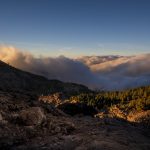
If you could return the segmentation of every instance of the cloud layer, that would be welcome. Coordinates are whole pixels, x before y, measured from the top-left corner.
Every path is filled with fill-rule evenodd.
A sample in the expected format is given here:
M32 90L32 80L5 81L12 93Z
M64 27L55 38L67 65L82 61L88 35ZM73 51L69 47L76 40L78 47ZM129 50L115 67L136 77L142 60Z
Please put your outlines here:
M54 58L52 57L43 57L37 58L33 55L19 50L13 47L0 46L0 60L10 64L20 69L44 76L50 79L56 79L61 80L67 82L73 82L82 84L86 85L91 88L110 90L120 90L140 86L146 85L150 85L150 54L147 54L135 56L86 56L75 59L72 59L62 56Z
M98 76L99 78L104 77L106 82L105 82L104 86L103 84L104 89L115 90L124 89L141 86L146 85L150 85L150 54L142 54L144 55L130 56L102 56L104 57L97 56L89 57L85 59L85 57L83 57L84 63L88 65L91 71L92 72ZM99 60L96 62L92 60ZM81 57L80 60L82 61Z

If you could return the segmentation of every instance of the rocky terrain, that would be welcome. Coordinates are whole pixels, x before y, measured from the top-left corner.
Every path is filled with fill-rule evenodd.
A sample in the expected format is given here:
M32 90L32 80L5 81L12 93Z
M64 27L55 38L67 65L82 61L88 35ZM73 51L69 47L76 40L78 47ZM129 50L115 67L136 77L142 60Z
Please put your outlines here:
M41 149L48 150L116 150L131 150L129 149L138 150L150 150L150 130L149 122L150 114L149 110L142 112L134 112L127 114L115 105L109 109L97 109L94 107L76 102L67 101L69 97L80 92L89 92L88 88L84 87L85 86L69 83L65 83L54 80L50 81L44 78L21 71L1 62L0 65L0 150L20 150L22 149L27 150L33 149L37 150Z

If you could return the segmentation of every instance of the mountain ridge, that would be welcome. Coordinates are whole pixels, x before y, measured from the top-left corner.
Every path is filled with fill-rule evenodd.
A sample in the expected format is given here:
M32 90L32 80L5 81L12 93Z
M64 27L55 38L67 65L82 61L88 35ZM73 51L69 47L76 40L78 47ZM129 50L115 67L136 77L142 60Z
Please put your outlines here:
M4 90L10 90L8 89L19 90L23 89L21 90L31 91L39 93L48 93L46 94L53 92L61 92L59 91L77 93L80 91L86 92L91 91L85 86L80 84L63 82L58 80L49 80L46 78L42 76L33 74L16 68L11 66L10 65L5 63L2 61L0 61L0 88ZM67 87L68 89L68 90L66 89ZM70 92L69 90L70 88Z

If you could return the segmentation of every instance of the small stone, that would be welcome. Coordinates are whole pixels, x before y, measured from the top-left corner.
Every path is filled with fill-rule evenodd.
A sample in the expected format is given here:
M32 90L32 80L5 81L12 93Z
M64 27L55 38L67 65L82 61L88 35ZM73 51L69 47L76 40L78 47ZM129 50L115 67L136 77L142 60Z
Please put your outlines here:
M62 130L61 129L60 127L56 127L55 130L56 133L58 133Z

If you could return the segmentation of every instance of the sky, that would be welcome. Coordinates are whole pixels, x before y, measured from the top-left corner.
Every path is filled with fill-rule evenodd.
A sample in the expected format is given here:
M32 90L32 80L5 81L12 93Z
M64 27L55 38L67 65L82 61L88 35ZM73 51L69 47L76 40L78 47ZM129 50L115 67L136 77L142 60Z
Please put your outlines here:
M55 56L60 55L70 56L71 57L85 55L132 55L140 53L150 53L150 0L0 0L0 45L8 45L23 49L25 51L29 51L35 55Z

